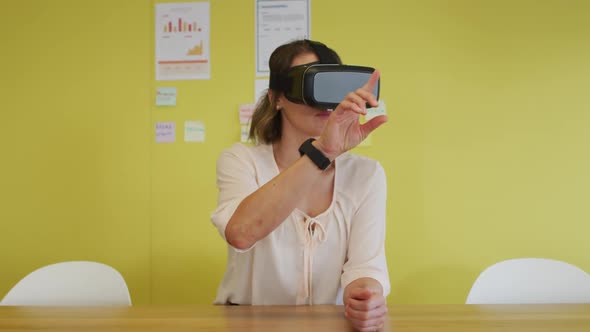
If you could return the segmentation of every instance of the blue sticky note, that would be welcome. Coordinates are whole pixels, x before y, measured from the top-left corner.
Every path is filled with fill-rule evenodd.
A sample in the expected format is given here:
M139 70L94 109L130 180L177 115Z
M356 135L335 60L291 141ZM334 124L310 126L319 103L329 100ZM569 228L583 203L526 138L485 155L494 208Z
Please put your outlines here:
M156 106L176 106L176 98L177 92L176 87L158 87L157 89L156 102Z

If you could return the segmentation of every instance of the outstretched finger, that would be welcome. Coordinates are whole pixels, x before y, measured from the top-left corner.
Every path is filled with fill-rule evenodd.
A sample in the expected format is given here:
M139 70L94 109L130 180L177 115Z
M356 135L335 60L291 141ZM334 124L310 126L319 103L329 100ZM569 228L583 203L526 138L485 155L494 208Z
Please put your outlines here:
M376 68L366 83L362 88L363 89L372 92L375 87L379 81L380 73Z

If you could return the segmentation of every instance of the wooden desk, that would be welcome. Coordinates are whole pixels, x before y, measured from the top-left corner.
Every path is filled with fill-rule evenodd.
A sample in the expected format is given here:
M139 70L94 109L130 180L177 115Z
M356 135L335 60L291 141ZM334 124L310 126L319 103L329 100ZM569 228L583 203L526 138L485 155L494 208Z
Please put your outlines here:
M342 307L334 306L301 306L297 307L285 306L214 306L168 307L146 306L114 308L5 307L0 306L0 331L160 331L164 332L193 331L349 331L350 327L342 313ZM389 309L386 331L405 332L413 331L426 332L434 331L441 332L450 331L457 332L470 331L485 332L489 331L548 332L590 331L590 305L391 305Z

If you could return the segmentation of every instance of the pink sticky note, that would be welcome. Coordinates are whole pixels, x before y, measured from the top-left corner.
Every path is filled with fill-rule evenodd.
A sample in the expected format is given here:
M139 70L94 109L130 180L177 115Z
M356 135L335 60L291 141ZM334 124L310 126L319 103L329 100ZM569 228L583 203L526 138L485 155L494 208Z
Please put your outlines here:
M156 136L156 143L171 143L175 142L176 137L175 126L175 122L158 122L155 124Z
M255 105L253 104L243 104L239 106L239 112L240 124L245 125L243 124L248 124L253 114L255 109Z

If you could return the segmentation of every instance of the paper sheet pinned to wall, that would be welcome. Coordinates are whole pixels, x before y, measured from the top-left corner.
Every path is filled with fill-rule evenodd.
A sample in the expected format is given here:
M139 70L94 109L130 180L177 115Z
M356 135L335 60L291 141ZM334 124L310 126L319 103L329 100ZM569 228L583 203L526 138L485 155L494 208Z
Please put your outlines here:
M365 120L369 120L377 116L382 115L386 115L386 108L385 101L383 100L379 100L379 104L377 107L369 108L367 109L367 113L365 116Z
M205 126L203 122L199 121L185 121L184 138L185 142L205 142Z
M273 51L279 46L295 39L310 39L310 0L256 0L255 14L256 38L256 76L268 76L269 72L268 61Z
M255 109L255 105L253 104L243 104L239 106L239 116L240 124L244 125L249 123L251 119Z
M268 88L269 83L269 79L256 79L255 81L254 102L254 103L258 103L258 102L262 96L265 96Z
M176 102L177 92L176 87L158 87L157 89L156 100L156 106L176 106Z
M155 125L155 135L156 143L171 143L175 142L176 137L175 122L157 122Z
M244 143L248 142L249 133L250 129L250 125L251 119L255 109L255 104L243 104L239 106L239 111L240 133L240 141Z
M248 143L249 141L249 136L250 126L248 125L241 125L240 128L240 141L243 143Z
M177 3L156 3L155 41L156 80L179 80L210 79L210 7L209 2L181 2Z

